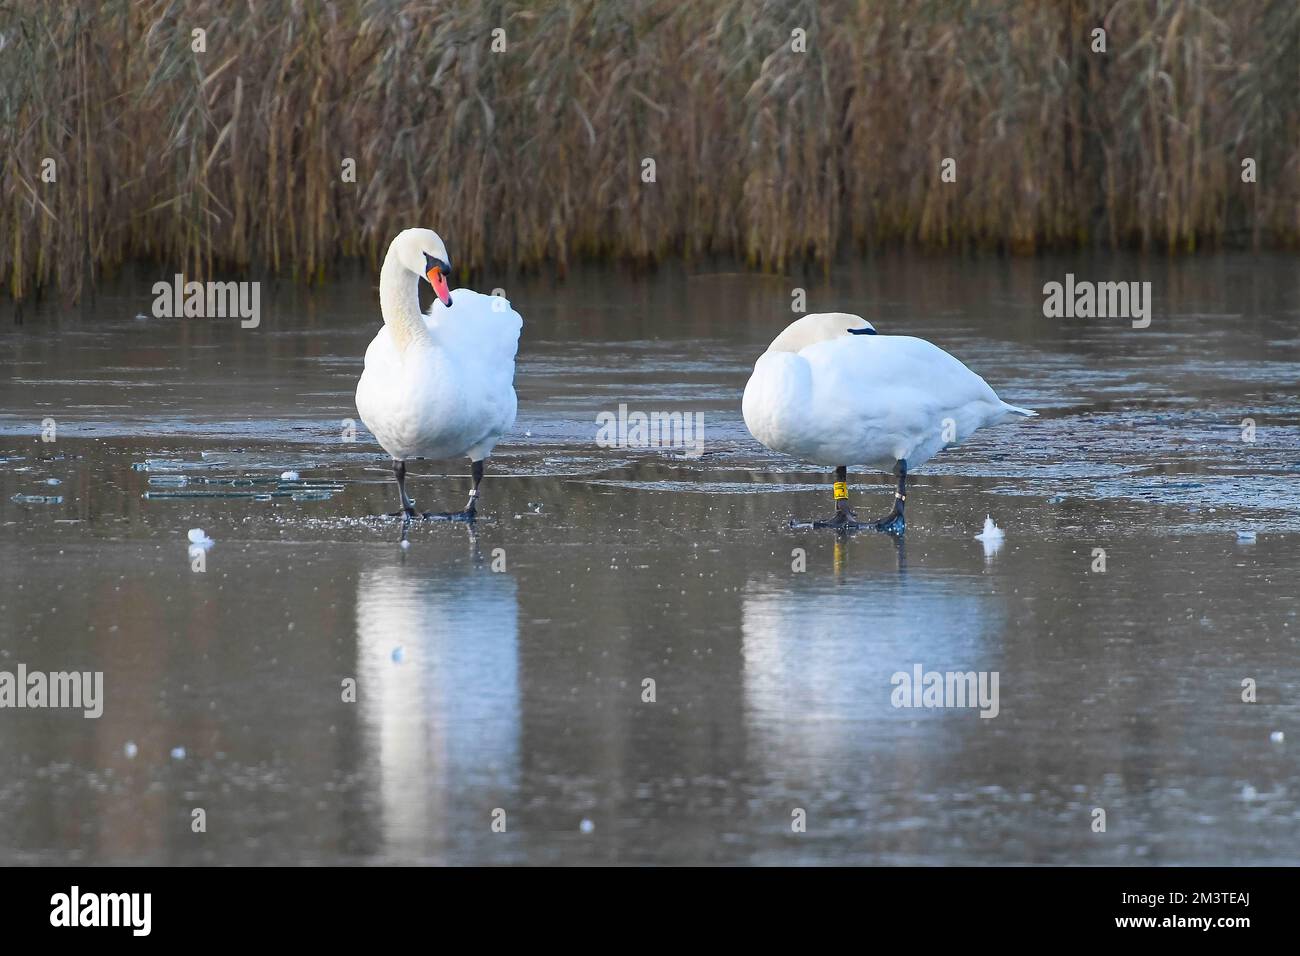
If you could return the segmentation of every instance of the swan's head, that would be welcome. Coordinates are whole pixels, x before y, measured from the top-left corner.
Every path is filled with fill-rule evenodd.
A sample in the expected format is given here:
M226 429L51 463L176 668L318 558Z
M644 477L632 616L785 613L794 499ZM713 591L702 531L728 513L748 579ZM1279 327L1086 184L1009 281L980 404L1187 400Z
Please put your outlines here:
M816 313L806 315L789 325L769 346L769 351L785 351L797 353L804 348L822 341L846 335L875 335L875 331L870 322L858 316L846 313Z
M433 230L421 228L409 228L399 233L391 243L388 255L396 259L403 267L428 281L443 304L449 308L452 304L448 283L452 263L443 241Z

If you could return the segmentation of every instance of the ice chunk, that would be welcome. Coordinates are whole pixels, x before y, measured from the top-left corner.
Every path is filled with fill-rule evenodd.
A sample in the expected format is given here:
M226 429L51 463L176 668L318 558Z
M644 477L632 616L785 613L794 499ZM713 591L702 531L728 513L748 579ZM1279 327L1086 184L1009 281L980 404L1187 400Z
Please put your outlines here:
M1283 731L1277 730L1279 731L1273 731L1270 735L1270 740L1274 743L1282 743L1286 739Z
M295 471L289 470L281 473L280 480L285 481L296 481L300 480L299 472Z
M228 461L202 461L198 462L175 459L146 459L143 463L132 463L132 469L139 471L163 471L172 472L176 471L214 468L227 465ZM207 458L207 453L203 453L203 457Z
M138 752L138 746L132 741L127 741L123 749L125 756L129 759L134 759Z
M170 752L170 756L175 760L183 760L186 756L186 748L182 746L175 746Z
M287 498L293 496L294 490L278 490L271 491L244 490L240 491L190 490L147 491L142 496L147 499L217 498L224 499L238 499L271 500L275 498ZM215 484L218 482L202 482L206 484ZM268 479L273 482L278 479ZM226 484L231 482L220 482Z
M194 546L204 548L209 548L214 543L212 539L207 536L203 529L199 528L193 528L188 531L188 541Z
M1256 532L1252 530L1239 530L1236 532L1238 543L1254 543L1256 540Z
M1002 529L998 528L990 516L987 516L981 533L974 537L982 543L985 557L992 558L1002 546L1004 541L1004 533Z
M579 828L582 833L589 834L593 832L595 827L593 822L589 819L585 818L580 822Z

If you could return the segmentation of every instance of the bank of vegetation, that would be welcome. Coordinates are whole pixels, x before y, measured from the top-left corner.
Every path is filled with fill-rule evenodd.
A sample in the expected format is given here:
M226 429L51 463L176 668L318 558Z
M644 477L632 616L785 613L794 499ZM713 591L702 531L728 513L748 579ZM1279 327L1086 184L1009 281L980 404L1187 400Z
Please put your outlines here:
M348 257L376 262L399 227L428 224L448 237L457 267L567 268L574 261L734 257L758 269L785 270L885 246L1027 252L1078 247L1140 247L1178 254L1216 246L1300 246L1300 5L1293 0L771 0L542 0L469 2L252 0L0 0L0 281L10 296L75 295L134 259L199 278L251 271L319 282ZM1254 160L1257 182L1241 181L1246 158ZM1093 52L1097 28L1105 29L1105 53Z

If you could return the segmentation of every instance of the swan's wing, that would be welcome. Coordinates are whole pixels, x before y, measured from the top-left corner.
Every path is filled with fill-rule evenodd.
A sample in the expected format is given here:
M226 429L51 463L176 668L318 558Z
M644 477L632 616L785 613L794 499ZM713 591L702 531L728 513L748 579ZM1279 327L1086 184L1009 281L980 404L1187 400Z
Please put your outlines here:
M400 358L387 325L383 325L367 348L365 355L364 366L366 370L389 371L400 364Z
M358 381L355 393L355 403L362 421L374 433L377 426L387 417L392 397L391 386L401 373L400 357L385 324L379 331L366 349L363 371Z
M485 295L469 289L456 289L451 292L453 307L449 310L436 300L425 320L446 362L453 368L460 384L458 391L473 413L472 418L480 427L469 448L470 458L486 457L499 439L513 426L517 412L517 399L513 384L515 360L523 320L504 297Z
M426 325L444 347L459 358L480 365L486 369L509 369L511 379L523 320L505 297L486 295L467 289L456 289L451 292L453 307L449 309L436 299L425 317Z
M994 392L983 379L946 351L923 339L909 336L854 335L835 338L804 349L799 354L809 362L815 385L834 394L854 410L886 409L906 402L928 408L953 408L972 402L1000 403Z
M926 340L908 336L848 336L812 346L799 353L809 364L812 387L811 405L823 436L847 436L850 446L885 448L890 456L906 458L917 467L945 445L959 443L979 428L1003 417L1003 405L987 382L954 357Z

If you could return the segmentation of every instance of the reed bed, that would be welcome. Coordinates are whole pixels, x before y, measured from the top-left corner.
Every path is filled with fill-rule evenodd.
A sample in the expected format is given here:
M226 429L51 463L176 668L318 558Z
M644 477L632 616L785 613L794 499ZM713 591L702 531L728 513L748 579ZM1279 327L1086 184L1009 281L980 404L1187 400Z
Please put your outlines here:
M1189 251L1212 245L1300 246L1300 6L1292 0L1004 0L696 0L487 0L477 3L347 0L327 4L289 0L0 0L0 281L14 299L56 292L73 298L127 262L141 259L195 278L250 270L319 282L348 258L378 262L392 233L412 223L433 226L448 238L462 279L486 265L564 270L575 260L735 257L767 271L826 265L838 256L892 245L1015 252L1097 246ZM1091 29L1107 29L1107 53L1091 52ZM1241 182L1242 158L1256 160L1259 182ZM944 157L956 159L956 183L939 177ZM206 30L206 52L191 50L194 28ZM806 53L791 49L796 28L807 31ZM347 158L356 162L356 183L342 181ZM643 182L644 159L655 162L655 183ZM491 50L497 28L505 31L506 52ZM53 159L56 182L42 181L45 159Z

